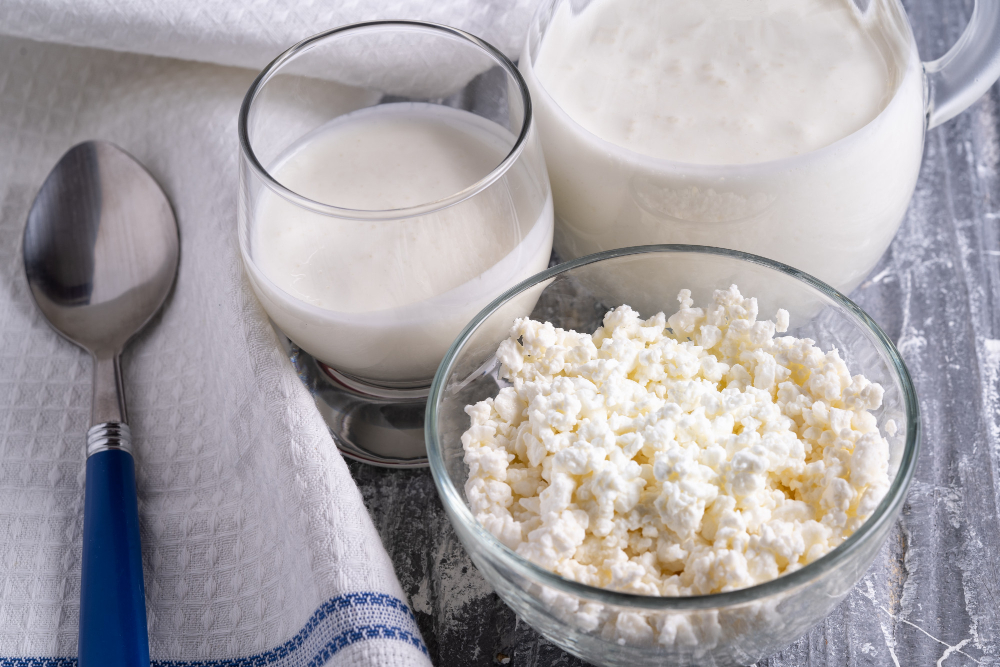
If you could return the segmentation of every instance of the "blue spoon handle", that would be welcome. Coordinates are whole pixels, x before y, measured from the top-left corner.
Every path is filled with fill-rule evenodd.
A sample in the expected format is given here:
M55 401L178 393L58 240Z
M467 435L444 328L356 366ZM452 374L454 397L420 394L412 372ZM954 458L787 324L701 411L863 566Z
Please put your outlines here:
M86 484L84 518L79 642L79 667L148 667L150 663L147 631L134 465L133 457L125 448L113 447L89 454L86 465ZM124 434L128 440L127 425Z

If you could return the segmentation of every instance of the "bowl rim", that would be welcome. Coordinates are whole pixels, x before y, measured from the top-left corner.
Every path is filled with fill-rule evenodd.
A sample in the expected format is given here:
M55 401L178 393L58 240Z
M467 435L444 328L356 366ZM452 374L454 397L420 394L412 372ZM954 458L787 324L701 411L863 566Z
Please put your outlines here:
M531 98L526 82L515 64L492 44L458 28L426 21L410 20L375 20L344 25L309 36L285 50L261 70L245 94L239 112L237 128L240 153L245 163L261 182L275 194L298 206L326 216L350 220L391 221L426 215L454 206L480 193L504 175L514 165L525 148L533 123L533 112ZM251 109L266 85L286 64L327 40L345 33L375 31L388 28L402 31L436 33L476 46L496 62L515 83L522 100L522 113L521 126L512 147L505 157L485 176L461 190L438 200L403 208L374 210L345 208L323 203L304 196L278 182L260 162L253 148L248 126Z
M700 245L660 244L621 248L592 254L551 267L514 286L485 307L462 331L446 353L433 380L428 397L425 418L425 439L430 469L439 494L452 522L461 521L464 528L489 550L490 556L521 576L564 593L611 605L660 611L684 611L710 609L750 603L786 592L820 578L836 568L888 522L894 522L914 474L920 445L921 421L916 391L904 362L895 346L874 320L851 300L832 287L808 274L785 264L745 252ZM478 327L492 314L515 296L538 284L579 267L621 257L653 253L715 255L762 266L788 275L815 289L845 309L873 334L882 347L900 382L906 416L907 435L897 473L885 496L868 519L846 540L823 556L798 570L753 586L726 592L692 596L658 597L599 588L564 578L527 560L505 545L478 523L451 480L444 465L437 429L437 406L444 393L444 384L459 352Z

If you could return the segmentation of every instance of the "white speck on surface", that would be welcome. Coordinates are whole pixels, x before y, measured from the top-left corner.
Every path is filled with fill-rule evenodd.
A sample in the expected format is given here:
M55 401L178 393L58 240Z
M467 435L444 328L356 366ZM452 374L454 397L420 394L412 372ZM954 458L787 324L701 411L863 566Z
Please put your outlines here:
M927 342L923 335L915 334L917 333L908 332L898 340L897 347L901 355L905 358L915 358L919 356L923 350L927 346Z
M883 270L871 278L870 281L872 283L879 283L883 280L887 278L891 275L893 269L891 267Z
M983 389L987 410L987 414L993 417L986 419L993 446L1000 444L1000 422L997 417L1000 413L1000 340L996 339L986 338L981 340L981 358L983 373Z
M941 489L939 496L948 514L949 522L953 528L958 529L962 523L961 519L963 511L963 504L961 494L957 488L950 487Z
M420 581L418 590L415 594L411 596L410 601L413 610L429 614L432 613L431 595L429 581L429 575L425 573L424 578Z

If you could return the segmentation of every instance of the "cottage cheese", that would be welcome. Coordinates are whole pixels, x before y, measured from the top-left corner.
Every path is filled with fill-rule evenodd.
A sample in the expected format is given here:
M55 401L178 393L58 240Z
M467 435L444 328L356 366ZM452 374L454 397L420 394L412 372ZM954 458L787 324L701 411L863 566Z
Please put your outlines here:
M888 489L889 446L870 411L881 406L883 387L849 371L836 349L823 353L812 340L774 334L788 330L788 312L779 310L774 321L758 321L757 299L743 297L736 286L715 292L713 305L695 309L688 289L679 293L680 309L668 319L662 312L646 320L624 305L607 313L600 328L592 336L521 317L497 351L501 377L509 382L496 396L465 408L473 422L462 438L469 474L465 492L476 519L508 547L547 570L589 585L654 596L698 595L733 590L770 580L808 564L840 544L869 517Z

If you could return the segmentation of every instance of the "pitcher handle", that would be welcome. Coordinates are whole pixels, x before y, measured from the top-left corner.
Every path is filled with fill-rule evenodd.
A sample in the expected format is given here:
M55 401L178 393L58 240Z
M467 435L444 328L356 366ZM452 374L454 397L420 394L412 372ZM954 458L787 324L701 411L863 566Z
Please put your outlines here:
M928 84L928 129L946 122L966 109L991 87L1000 76L1000 0L976 0L969 23L959 39L943 57L923 64Z

